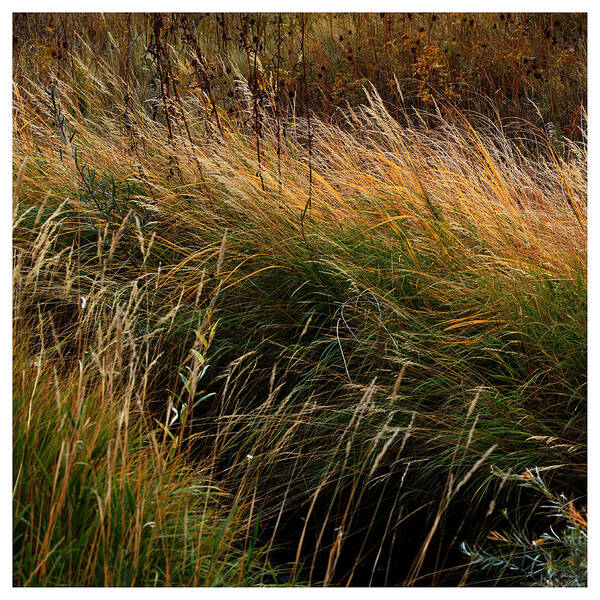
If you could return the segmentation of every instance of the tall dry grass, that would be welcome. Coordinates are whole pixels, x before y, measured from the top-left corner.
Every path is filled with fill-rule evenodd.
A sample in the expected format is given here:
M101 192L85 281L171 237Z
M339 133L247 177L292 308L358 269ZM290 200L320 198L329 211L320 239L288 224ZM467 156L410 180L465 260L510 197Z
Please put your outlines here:
M460 544L479 545L503 517L537 526L539 499L527 489L511 487L509 476L537 468L553 488L586 502L586 143L555 139L533 125L461 113L452 103L427 115L405 105L413 126L400 125L372 86L365 84L363 105L340 113L336 124L317 115L282 114L277 108L276 83L264 89L274 102L259 104L240 69L235 76L250 100L232 115L211 99L210 89L187 91L163 77L179 54L167 44L148 57L116 37L102 55L92 55L90 31L83 33L63 69L38 75L16 60L14 90L15 584L20 585L251 585L281 583L317 585L428 585L508 581L475 568L477 557L460 554ZM164 93L152 99L144 92L144 70L159 74ZM137 67L123 70L124 59Z

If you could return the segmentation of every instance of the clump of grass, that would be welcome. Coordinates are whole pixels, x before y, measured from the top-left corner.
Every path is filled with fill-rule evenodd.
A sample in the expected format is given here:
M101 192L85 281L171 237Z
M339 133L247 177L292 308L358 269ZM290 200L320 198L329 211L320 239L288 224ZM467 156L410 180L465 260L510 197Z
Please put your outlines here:
M244 51L232 70L246 96L233 112L219 97L218 77L205 82L203 92L171 80L194 28L188 19L182 39L161 20L137 33L152 41L155 57L145 58L134 35L136 19L120 20L100 58L90 51L98 42L91 29L70 49L68 67L53 73L51 85L17 61L15 73L15 259L14 280L15 348L28 366L15 377L17 584L80 582L151 585L269 584L364 585L465 583L472 571L460 553L460 540L477 540L507 497L507 487L493 485L488 466L511 472L547 471L552 487L581 497L586 491L586 141L554 143L541 128L522 123L516 140L504 119L466 113L452 103L430 113L410 106L410 120L392 113L375 88L364 81L361 105L338 111L337 122L278 108L281 80L269 80L255 50L266 30L253 41L248 17ZM43 488L54 517L46 521L29 485ZM89 536L77 537L65 516L74 514ZM211 78L202 49L195 48L197 68ZM149 99L145 85L156 76L161 95ZM253 80L243 78L243 64L252 66Z
M41 220L42 208L30 229L23 225L26 214L17 215L20 235L28 234L29 247L16 244L14 356L13 416L14 585L21 586L135 586L249 585L265 577L266 565L252 535L239 539L245 529L244 507L234 504L230 494L215 482L208 466L195 467L181 443L185 422L193 409L186 410L185 396L201 377L199 365L203 356L197 351L189 369L185 389L164 390L164 410L152 412L149 390L159 363L164 360L159 337L177 315L178 306L152 324L147 317L149 273L127 283L111 280L120 269L111 269L110 260L119 232L103 250L102 236L97 237L96 277L75 265L75 247L56 248L69 226L69 214L59 209ZM84 246L80 255L91 249Z

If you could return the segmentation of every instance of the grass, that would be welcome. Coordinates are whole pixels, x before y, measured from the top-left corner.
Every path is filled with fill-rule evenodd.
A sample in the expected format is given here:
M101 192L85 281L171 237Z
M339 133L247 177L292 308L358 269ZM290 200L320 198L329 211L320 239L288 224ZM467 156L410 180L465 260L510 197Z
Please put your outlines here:
M215 117L217 105L235 115L242 111L254 112L254 95L260 105L277 105L279 112L314 110L336 119L337 108L362 104L364 83L373 82L394 118L409 123L428 118L426 112L418 117L402 111L404 106L434 111L436 106L451 118L441 97L452 101L464 111L481 113L493 118L498 114L534 122L559 139L562 134L577 138L586 103L587 51L587 19L585 13L524 13L240 14L163 14L150 18L143 14L103 14L17 14L14 21L15 55L22 62L30 61L42 68L69 69L79 84L85 85L85 71L81 73L71 53L93 52L102 55L116 47L128 48L114 56L111 67L123 79L133 74L139 84L137 91L162 100L159 87L150 83L150 76L154 74L176 86L181 97L190 90L199 105L206 107L219 133L223 127ZM173 48L171 57L156 51L155 41ZM154 71L151 61L160 55L162 60ZM85 112L91 106L82 97L80 107ZM240 84L239 74L244 76L249 87Z
M169 314L140 340L135 322L144 314L138 308L148 297L147 283L133 281L114 292L101 278L92 282L76 304L69 306L57 291L64 280L47 269L31 270L41 263L53 264L47 253L60 236L48 237L68 220L55 214L42 225L38 242L29 253L18 253L19 268L15 272L15 287L29 290L16 310L14 333L13 415L14 523L14 586L251 585L265 575L259 554L253 550L255 535L252 531L237 546L239 530L232 531L231 522L242 523L247 517L228 492L219 487L209 469L193 468L179 436L171 431L177 420L171 407L164 416L153 416L146 407L151 401L149 390L161 353L153 342L173 317ZM66 272L74 268L66 259ZM112 315L106 306L117 307ZM126 294L126 303L118 304Z
M586 132L557 141L529 122L512 127L507 120L467 114L449 101L441 112L410 108L412 126L392 115L374 86L364 84L362 105L340 107L336 123L321 115L254 103L232 115L204 81L202 92L187 92L164 74L190 57L161 42L161 20L153 22L155 58L117 36L119 28L144 35L141 22L116 17L112 46L93 56L96 39L90 23L59 67L30 72L23 54L14 63L14 397L14 585L451 585L488 582L489 573L460 548L478 548L509 514L514 523L543 523L535 489L512 493L508 478L539 469L549 494L563 494L581 510L586 501ZM152 72L163 82L163 97L153 106L143 93ZM585 576L558 578L560 585L583 584ZM502 575L490 582L512 584L515 579ZM238 69L239 86L254 90ZM264 93L278 98L273 81Z

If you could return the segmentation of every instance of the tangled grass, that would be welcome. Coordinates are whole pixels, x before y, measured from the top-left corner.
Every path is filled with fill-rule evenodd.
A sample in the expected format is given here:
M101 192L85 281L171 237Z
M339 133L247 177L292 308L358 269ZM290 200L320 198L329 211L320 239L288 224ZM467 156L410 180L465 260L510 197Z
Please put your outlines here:
M123 77L120 67L128 49L116 41L102 56L94 55L81 36L81 52L70 54L70 68L37 77L15 62L13 163L14 167L14 585L441 585L488 581L475 550L466 559L459 547L478 548L503 519L543 519L536 494L525 488L516 495L496 473L544 472L544 488L582 504L586 489L586 142L556 141L537 127L454 111L452 120L435 111L408 128L391 115L373 85L363 87L364 104L344 111L335 124L316 115L281 114L275 105L251 105L234 116L211 102L209 91L184 93L173 87L151 106L140 82ZM156 69L168 70L169 47L157 50ZM252 89L240 71L238 80L252 98ZM559 584L584 583L580 575Z

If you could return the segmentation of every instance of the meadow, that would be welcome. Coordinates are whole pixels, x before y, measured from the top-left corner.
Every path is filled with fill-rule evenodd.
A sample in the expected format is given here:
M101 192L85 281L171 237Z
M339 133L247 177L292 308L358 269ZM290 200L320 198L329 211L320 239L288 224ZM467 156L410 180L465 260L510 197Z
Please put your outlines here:
M585 586L587 582L587 22L582 14L17 14L13 16L13 585L17 586Z

